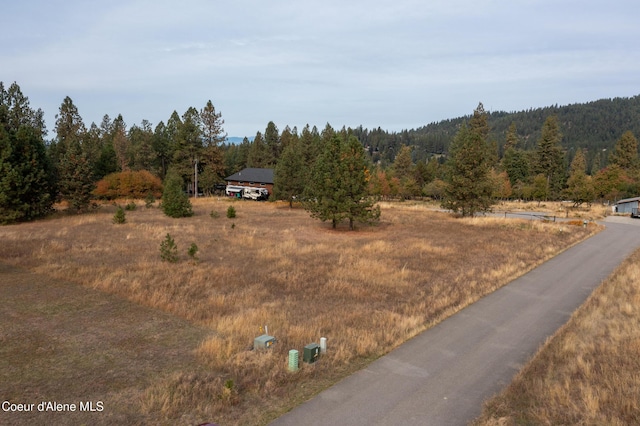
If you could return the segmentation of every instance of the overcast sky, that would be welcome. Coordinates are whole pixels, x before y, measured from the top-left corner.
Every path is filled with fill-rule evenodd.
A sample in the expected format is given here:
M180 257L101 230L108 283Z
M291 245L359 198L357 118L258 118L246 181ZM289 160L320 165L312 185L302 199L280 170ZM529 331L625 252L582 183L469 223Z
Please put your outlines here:
M129 127L146 119L154 125L169 118L174 109L181 115L191 106L201 109L209 99L223 116L228 136L253 136L273 120L280 130L288 126L316 125L380 127L392 131L419 127L434 121L471 114L480 101L488 111L514 111L557 104L561 105L617 97L640 95L640 2L636 0L390 0L257 1L243 0L122 0L100 1L72 0L0 0L0 80L7 86L16 80L34 108L43 108L50 137L55 126L55 117L65 96L72 98L87 126L108 114L113 119L120 113Z

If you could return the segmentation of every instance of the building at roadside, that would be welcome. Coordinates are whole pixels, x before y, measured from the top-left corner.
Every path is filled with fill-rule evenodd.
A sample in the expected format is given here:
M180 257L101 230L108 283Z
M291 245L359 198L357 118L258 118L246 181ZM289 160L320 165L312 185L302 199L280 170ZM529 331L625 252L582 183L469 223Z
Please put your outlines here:
M264 188L268 191L269 195L273 195L274 173L274 169L262 168L246 168L226 178L227 187L231 186L236 187Z

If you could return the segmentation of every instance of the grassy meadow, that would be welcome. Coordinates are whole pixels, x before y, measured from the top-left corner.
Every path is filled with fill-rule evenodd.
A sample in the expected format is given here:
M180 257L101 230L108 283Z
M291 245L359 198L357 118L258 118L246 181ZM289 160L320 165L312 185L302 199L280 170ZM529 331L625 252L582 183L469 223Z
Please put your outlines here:
M501 425L640 425L640 336L638 332L640 326L640 249L619 267L590 297L580 309L576 311L569 322L555 334L503 392L487 402L480 418L474 424L478 426Z
M117 207L107 204L86 215L63 215L38 222L0 227L0 259L6 271L0 271L2 315L12 320L0 322L0 364L0 390L0 398L21 401L100 399L107 401L103 412L87 414L93 424L111 424L113 419L125 419L132 424L196 424L208 421L226 425L263 424L446 317L595 232L600 227L490 217L457 219L418 203L383 203L381 224L348 232L346 223L337 230L310 218L304 210L281 204L209 198L194 200L195 217L171 220L157 208L146 209L141 201L135 211L128 211L125 225L111 223ZM297 373L287 371L288 350L299 349L326 336L328 351L316 364L303 364ZM180 260L175 264L160 261L160 245L168 232L176 240ZM265 326L279 341L268 351L251 351L253 341ZM22 422L27 414L0 413L0 423ZM19 336L37 322L39 335L28 340ZM79 419L58 413L59 423L77 424ZM192 242L199 248L196 261L186 254ZM237 218L225 217L229 205L235 206ZM24 286L40 288L25 296ZM117 375L129 377L119 383ZM36 422L47 418L34 415Z

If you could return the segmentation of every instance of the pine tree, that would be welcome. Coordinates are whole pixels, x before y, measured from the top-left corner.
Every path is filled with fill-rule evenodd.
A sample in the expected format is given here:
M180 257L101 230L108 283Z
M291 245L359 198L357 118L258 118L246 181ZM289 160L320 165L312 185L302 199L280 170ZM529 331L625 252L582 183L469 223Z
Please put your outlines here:
M294 198L302 196L306 183L307 174L303 156L301 143L296 139L291 139L284 150L278 163L275 169L274 178L274 194L277 199L288 200L290 208L292 207Z
M227 136L223 129L224 121L221 113L216 113L215 108L210 99L200 113L203 141L203 149L201 155L202 172L198 179L199 185L205 193L211 194L214 190L215 184L221 182L224 176L225 170L224 156L219 144L223 143Z
M79 212L87 209L91 201L94 184L93 173L95 166L91 164L84 150L87 136L86 128L78 111L71 98L66 97L60 107L59 113L56 117L56 130L57 138L52 148L56 166L59 193L62 199L68 201L70 208Z
M112 219L113 224L125 224L126 222L126 214L124 210L121 206L118 206L117 210Z
M305 199L304 206L306 210L310 212L312 217L325 221L332 220L332 227L335 229L337 225L344 217L345 213L341 204L344 193L341 183L342 173L340 165L341 159L341 141L338 136L334 136L326 143L322 152L316 161L313 169L311 173L311 178L305 190Z
M266 127L264 137L267 150L266 167L272 167L276 164L281 152L280 147L280 140L279 133L278 129L273 121L270 121Z
M51 210L53 202L50 180L50 168L40 130L27 125L21 125L17 131L7 125L6 118L7 118L5 105L0 105L0 223L5 224L19 221L30 220L43 216Z
M165 238L161 243L160 248L160 255L162 260L172 263L176 263L178 260L178 250L174 240L168 232Z
M41 110L34 111L30 106L28 98L23 95L18 84L14 82L6 92L3 83L0 81L0 223L4 224L19 221L31 220L45 215L51 210L54 198L53 175L43 138L46 133Z
M131 147L131 164L134 171L146 170L151 171L155 162L155 153L153 150L153 142L154 134L150 123L146 120L143 119L140 126L134 125L130 128L128 136Z
M626 131L616 143L614 150L610 155L609 161L612 165L616 165L626 171L636 171L640 165L638 155L638 142L637 140L631 131Z
M162 209L166 216L175 218L188 217L193 216L193 212L191 203L187 195L183 191L183 181L180 175L175 170L170 169L165 179L162 198Z
M508 149L512 148L513 149L518 149L519 139L515 122L513 122L508 129L506 135L506 142L504 147L505 153Z
M403 199L407 199L419 194L420 189L416 182L414 174L415 167L413 163L411 155L412 151L412 147L405 145L400 148L400 152L397 154L392 167L394 176L400 181L400 195Z
M65 200L69 203L69 208L73 209L77 212L85 211L89 207L92 197L92 192L95 187L92 174L92 168L88 160L82 150L79 144L74 144L68 147L59 166L60 179L59 184L60 192Z
M131 143L127 135L126 128L126 124L121 114L114 120L113 125L112 143L116 156L119 171L125 171L129 170L129 155L131 147Z
M464 124L455 137L450 147L450 152L447 161L446 188L442 206L464 216L472 216L477 212L488 211L493 203L492 194L492 184L489 174L489 150L486 138L489 130L486 114L480 103L468 125Z
M341 168L342 176L341 183L345 184L345 198L344 203L346 212L345 216L349 221L349 229L354 230L354 222L366 223L369 224L377 222L380 217L380 209L375 200L370 197L368 191L368 183L370 176L364 151L362 146L355 136L347 136L346 140L343 144Z
M354 230L354 222L372 223L379 220L380 211L374 200L369 197L367 189L369 174L362 146L353 135L344 141L344 136L333 132L326 132L324 137L329 138L314 166L305 193L304 208L310 212L312 217L325 221L330 220L334 229L344 219L349 219L349 228Z
M183 115L175 136L175 148L172 161L172 166L184 181L195 185L195 179L194 168L201 160L203 145L200 113L194 108L190 107Z
M247 167L258 168L263 168L270 167L272 163L272 157L267 146L264 141L263 136L261 132L257 132L253 142L251 142L247 157L246 163Z
M569 199L573 201L575 207L576 207L584 203L591 204L595 198L595 193L590 176L586 176L586 160L582 150L578 150L571 164L571 172L567 182L567 188L564 195Z
M541 135L536 150L536 160L534 169L534 173L546 176L549 195L552 199L557 199L560 195L566 180L564 157L561 145L562 136L558 120L556 116L550 116L546 120L543 126Z

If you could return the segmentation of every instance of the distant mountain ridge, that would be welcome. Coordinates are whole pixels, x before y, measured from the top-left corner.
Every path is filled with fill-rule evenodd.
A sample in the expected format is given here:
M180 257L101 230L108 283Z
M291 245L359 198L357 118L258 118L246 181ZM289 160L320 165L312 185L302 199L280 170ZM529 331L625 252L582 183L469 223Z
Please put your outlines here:
M506 133L511 123L515 124L519 138L518 148L530 150L536 147L546 117L554 115L558 117L563 135L562 146L567 150L587 149L587 157L592 157L596 152L612 149L625 131L632 131L636 137L640 139L640 95L628 98L602 99L586 103L579 103L563 106L550 106L514 112L497 111L488 113L488 121L491 129L489 139L495 141L500 151L506 141ZM391 133L378 129L369 130L359 127L354 131L364 145L391 161L401 144L414 146L414 160L422 160L434 154L446 153L449 145L462 123L471 118L471 110L470 115L431 123L419 128Z
M231 136L226 138L225 143L234 145L238 145L242 143L244 141L244 137ZM247 137L247 139L251 142L253 141L254 137Z

